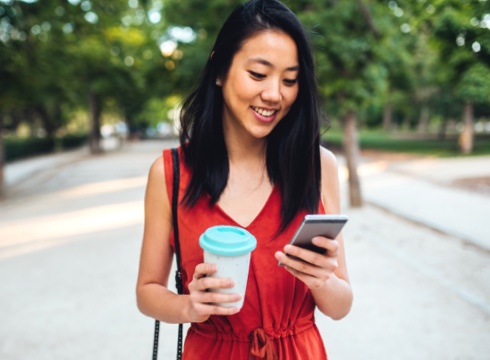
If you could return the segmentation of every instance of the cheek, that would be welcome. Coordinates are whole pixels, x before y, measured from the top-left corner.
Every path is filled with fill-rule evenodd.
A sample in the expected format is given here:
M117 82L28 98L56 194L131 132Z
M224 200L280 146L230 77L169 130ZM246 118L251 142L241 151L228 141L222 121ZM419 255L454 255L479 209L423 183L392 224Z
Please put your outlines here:
M291 107L296 100L298 95L298 88L293 88L295 89L291 89L285 94L285 98L284 99L288 109Z
M230 99L232 98L236 101L242 103L249 103L253 99L257 92L255 84L245 78L246 79L240 79L240 81L235 81L229 89L228 94Z
M260 93L260 89L257 85L257 84L258 83L251 79L247 78L240 79L242 80L238 82L237 81L237 85L236 89L237 93L240 98L250 100L250 98L254 98L256 96Z

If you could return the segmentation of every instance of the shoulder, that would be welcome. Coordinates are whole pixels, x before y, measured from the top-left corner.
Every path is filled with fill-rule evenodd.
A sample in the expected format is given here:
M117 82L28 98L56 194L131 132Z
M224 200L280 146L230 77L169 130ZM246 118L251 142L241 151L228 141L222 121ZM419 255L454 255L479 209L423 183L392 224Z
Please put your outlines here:
M338 213L340 206L340 193L338 165L336 157L331 151L323 147L320 147L321 176L321 195L324 206L327 213Z
M149 170L147 188L147 196L156 196L160 197L165 196L166 190L166 183L165 178L166 176L165 171L164 160L163 156L160 156L154 160Z
M338 172L337 170L338 166L336 156L329 150L322 146L320 148L320 158L322 174L322 179L324 173L327 172L327 173L333 171Z
M157 157L153 162L150 168L149 176L149 180L154 180L152 179L158 180L160 184L165 184L169 179L172 175L172 149L165 149L160 156Z
M161 155L154 160L150 168L149 173L149 180L158 179L164 181L165 177L165 171L164 164L163 155Z
M165 173L164 156L160 156L155 159L150 168L147 182L145 198L145 211L147 218L156 215L161 219L168 216L170 207L166 177L169 175Z

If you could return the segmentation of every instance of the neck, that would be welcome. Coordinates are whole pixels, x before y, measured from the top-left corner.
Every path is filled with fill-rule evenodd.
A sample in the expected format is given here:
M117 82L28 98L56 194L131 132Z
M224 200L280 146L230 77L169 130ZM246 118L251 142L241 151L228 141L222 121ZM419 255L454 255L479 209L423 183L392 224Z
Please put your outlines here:
M266 139L246 138L242 138L230 136L225 136L225 142L227 149L229 160L231 164L250 162L265 164L267 140Z

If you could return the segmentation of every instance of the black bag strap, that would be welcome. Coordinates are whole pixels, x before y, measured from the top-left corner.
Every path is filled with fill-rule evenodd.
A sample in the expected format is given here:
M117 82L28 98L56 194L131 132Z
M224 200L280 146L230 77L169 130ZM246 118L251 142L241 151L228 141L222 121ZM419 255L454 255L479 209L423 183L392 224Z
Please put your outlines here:
M181 258L178 223L178 198L180 182L180 171L179 154L177 148L172 148L173 178L172 208L172 217L173 225L176 260L177 267L175 276L176 286L178 294L183 294L183 287L181 273ZM177 360L181 360L182 356L182 350L183 324L179 324L178 329L177 356Z
M181 257L179 236L178 221L178 216L177 212L178 208L178 198L180 182L180 167L178 150L176 148L172 148L173 179L172 206L172 217L174 236L175 249L176 261L177 268L175 277L178 294L183 294L183 286L181 276Z
M177 208L178 210L178 198L180 182L180 167L178 149L173 147L171 150L172 155L173 177L172 200L172 220L174 235L176 261L177 269L175 275L176 287L179 295L183 293L183 287L181 275L180 251L180 247L178 227ZM160 324L159 320L155 320L153 355L152 359L157 360L159 336L159 328ZM183 324L179 324L178 331L177 356L177 360L181 360L182 354Z

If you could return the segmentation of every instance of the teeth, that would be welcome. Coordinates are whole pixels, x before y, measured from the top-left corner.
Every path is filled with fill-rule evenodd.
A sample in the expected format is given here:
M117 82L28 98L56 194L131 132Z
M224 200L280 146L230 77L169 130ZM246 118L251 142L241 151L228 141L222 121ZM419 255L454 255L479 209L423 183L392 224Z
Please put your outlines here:
M276 111L277 110L267 110L255 107L252 107L254 111L255 111L261 115L266 117L269 116L273 115Z

